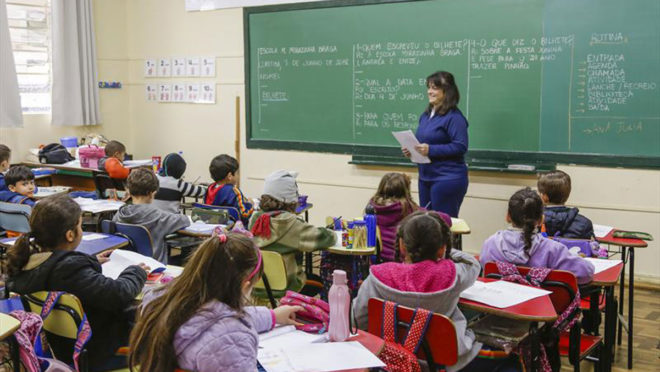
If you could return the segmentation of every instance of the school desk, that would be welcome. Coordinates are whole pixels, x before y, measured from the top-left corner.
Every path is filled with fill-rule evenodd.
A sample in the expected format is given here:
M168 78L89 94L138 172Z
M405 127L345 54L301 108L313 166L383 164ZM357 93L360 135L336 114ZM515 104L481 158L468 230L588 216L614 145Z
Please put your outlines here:
M93 234L104 235L105 237L100 239L88 240L82 239L80 245L74 250L92 255L95 255L104 251L123 247L129 245L128 239L119 236L99 233L83 232L83 236ZM7 247L13 246L17 238L5 238L0 240L0 245Z
M616 265L594 275L590 285L602 287L605 293L605 313L604 336L604 349L611 352L606 352L602 354L604 360L601 361L603 365L603 371L610 371L612 365L614 349L614 341L616 334L616 324L617 320L616 311L616 301L614 298L614 289L624 267L624 263L622 262ZM592 306L598 307L599 296L591 296Z
M612 235L616 230L615 228L604 237L595 239L600 243L618 247L614 254L620 253L624 265L621 271L620 278L618 313L618 334L617 343L621 346L623 327L627 331L628 337L628 356L627 365L628 369L632 369L633 361L633 325L634 303L634 276L635 254L635 248L646 248L647 244L644 240L638 239L616 238ZM625 264L628 263L629 269L628 294L628 319L626 320L623 314L625 281Z
M10 347L11 353L11 358L14 371L20 371L20 366L19 347L16 339L13 334L17 331L21 324L19 320L8 314L0 313L0 342L8 339Z
M506 308L498 308L474 301L461 298L459 300L459 307L468 309L483 313L492 314L506 318L523 321L530 323L529 333L529 337L538 338L538 322L551 322L557 319L558 316L553 305L549 295L547 294ZM478 277L478 280L484 282L496 281L498 279ZM532 355L537 355L538 349L533 346ZM538 342L532 341L531 345L538 345Z
M76 191L93 191L96 189L93 178L93 169L80 167L79 163L75 164L66 164L47 164L48 167L56 169L57 171L50 175L50 183L63 186L70 186ZM37 162L24 162L21 164L31 168L39 168L45 165Z
M471 233L471 229L465 220L457 218L451 218L452 224L450 231L452 234L453 240L455 244L455 248L462 251L462 235Z
M95 169L82 167L77 159L63 164L43 164L36 162L24 162L21 164L31 168L38 168L47 166L56 170L55 174L51 174L51 184L66 186L70 186L75 191L92 191L96 190L93 175ZM132 168L150 166L150 160L124 161L125 167Z
M556 320L558 316L556 313L549 295L545 295L505 308L498 308L474 301L461 298L459 300L460 307L484 313L492 314L503 317L513 319L534 322L548 322ZM478 280L484 282L496 281L498 279L478 277Z
M65 186L52 186L48 187L39 187L38 192L34 194L33 199L39 200L44 198L50 196L67 193L71 191L71 187Z

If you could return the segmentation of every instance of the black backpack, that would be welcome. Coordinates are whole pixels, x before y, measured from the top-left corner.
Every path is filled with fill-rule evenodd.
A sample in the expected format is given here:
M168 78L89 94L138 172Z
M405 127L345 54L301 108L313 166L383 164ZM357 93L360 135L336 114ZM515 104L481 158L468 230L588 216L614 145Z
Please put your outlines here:
M47 164L62 164L74 160L74 158L68 151L64 146L58 143L52 143L47 145L40 150L38 155L40 163Z

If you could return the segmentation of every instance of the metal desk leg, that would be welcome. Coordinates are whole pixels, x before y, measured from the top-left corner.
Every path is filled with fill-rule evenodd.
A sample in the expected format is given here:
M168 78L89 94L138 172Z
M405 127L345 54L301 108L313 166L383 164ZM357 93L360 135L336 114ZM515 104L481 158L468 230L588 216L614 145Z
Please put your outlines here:
M634 269L635 261L634 263L635 252L634 247L629 247L629 266L628 303L628 355L627 368L632 370L633 362L633 327L634 319L633 321L634 305Z
M540 367L540 340L538 332L538 322L530 322L529 334L531 347L530 354L531 364L530 368L531 372L539 371Z
M306 252L305 255L305 272L308 276L312 274L313 272L313 268L312 261L313 259L312 252Z
M15 335L11 335L8 340L11 352L11 357L12 361L13 371L20 371L21 369L21 364L19 351L19 345Z
M619 309L618 307L619 318L623 317L623 313L625 290L625 276L627 257L626 258L627 251L626 247L622 247L622 255L623 267L621 272L619 294ZM621 319L619 319L618 324L618 329L617 344L620 345L622 344L622 324Z
M605 290L606 303L605 310L604 345L604 349L602 353L602 368L604 372L610 372L614 355L614 346L615 344L614 339L616 336L616 329L615 329L617 318L616 306L617 306L614 296L614 287L606 287Z

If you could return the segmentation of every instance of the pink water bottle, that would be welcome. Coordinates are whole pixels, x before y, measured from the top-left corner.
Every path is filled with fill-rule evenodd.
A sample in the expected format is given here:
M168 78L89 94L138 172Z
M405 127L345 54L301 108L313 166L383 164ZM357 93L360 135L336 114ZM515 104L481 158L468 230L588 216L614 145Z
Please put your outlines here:
M347 283L347 275L345 271L341 270L334 270L333 275L333 283L329 291L330 320L329 321L329 340L335 342L340 342L344 341L348 338L350 333L349 314L349 306L351 300Z

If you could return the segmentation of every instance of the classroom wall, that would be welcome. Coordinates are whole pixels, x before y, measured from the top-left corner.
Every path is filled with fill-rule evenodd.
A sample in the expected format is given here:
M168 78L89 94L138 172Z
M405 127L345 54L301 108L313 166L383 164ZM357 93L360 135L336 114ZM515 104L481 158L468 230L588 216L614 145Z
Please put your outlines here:
M259 196L263 186L263 179L273 170L282 168L299 170L299 188L315 206L310 212L311 221L320 225L327 215L358 216L385 172L397 170L411 171L411 176L416 177L414 169L381 168L349 165L350 156L331 154L245 149L245 137L242 9L232 9L204 12L185 12L183 0L102 1L96 0L95 5L97 32L100 68L109 80L122 80L125 88L116 94L126 94L123 100L106 92L100 98L104 114L114 113L113 126L123 118L127 124L120 128L127 131L131 151L141 158L182 150L188 163L187 179L208 180L208 163L214 155L222 153L234 154L235 124L235 98L240 97L241 186L249 197ZM573 176L574 190L569 202L598 223L647 231L660 240L660 172L562 165L561 169ZM144 83L157 82L158 78L144 79L143 74L144 59L171 56L194 56L216 55L217 75L215 79L217 91L217 104L205 105L145 102ZM504 217L508 198L519 187L535 185L535 177L471 171L469 190L460 214L473 228L473 233L464 238L464 248L471 252L478 252L484 239L497 230L505 227ZM657 242L651 242L647 250L638 250L636 269L640 277L660 284L660 253ZM186 81L186 79L170 78L161 80L171 82ZM127 72L123 70L121 58L125 58Z
M12 162L24 161L30 149L37 148L41 144L59 142L59 138L67 136L75 136L80 137L90 133L102 133L109 137L117 139L128 145L132 142L127 132L128 124L128 92L124 89L102 89L100 92L102 125L89 126L54 126L50 124L51 118L49 114L25 114L23 128L0 128L0 142L9 146L12 150ZM97 42L97 54L99 80L125 81L127 76L126 43L126 0L116 0L111 2L96 1L94 5L95 26Z

